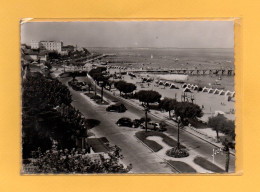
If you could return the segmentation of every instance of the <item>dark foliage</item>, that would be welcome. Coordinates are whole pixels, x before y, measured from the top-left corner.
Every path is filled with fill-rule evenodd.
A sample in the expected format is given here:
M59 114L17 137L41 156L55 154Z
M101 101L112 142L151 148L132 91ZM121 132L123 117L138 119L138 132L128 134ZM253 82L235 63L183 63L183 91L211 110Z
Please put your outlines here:
M174 99L168 98L164 98L160 103L159 105L161 109L165 110L165 111L169 112L169 118L171 118L171 114L170 116L171 111L175 109L177 105L177 101Z
M59 147L63 147L70 148L75 146L75 137L82 136L83 130L87 127L80 112L76 110L70 105L71 101L71 96L69 91L66 86L62 85L59 81L39 75L36 76L28 75L26 79L23 83L23 91L22 98L23 96L22 113L22 132L23 158L27 158L31 156L31 152L36 150L39 147L44 150L49 149L53 140L57 141Z
M182 122L183 123L185 124L186 119L193 119L198 117L202 117L203 113L201 109L198 105L192 103L186 102L179 102L176 104L175 111L175 115L180 117Z
M150 102L151 103L160 102L161 95L158 92L150 90L142 90L136 93L137 97L141 103L142 102L143 102L147 104L148 106Z
M217 139L219 139L219 132L221 132L229 136L233 139L235 139L235 125L234 121L230 120L227 119L224 115L220 114L216 115L218 116L210 117L208 122L208 126L212 128L216 131L217 135Z
M76 150L74 149L70 150L66 149L62 150L58 150L57 146L54 145L50 150L43 152L39 149L33 154L34 160L33 162L26 166L24 166L25 172L27 167L32 167L31 172L34 173L49 173L47 174L54 173L58 174L65 173L126 173L130 171L132 167L131 165L125 167L118 161L123 157L119 154L120 150L119 148L115 148L114 152L108 153L108 158L100 154L98 159L93 160L87 155L85 150Z

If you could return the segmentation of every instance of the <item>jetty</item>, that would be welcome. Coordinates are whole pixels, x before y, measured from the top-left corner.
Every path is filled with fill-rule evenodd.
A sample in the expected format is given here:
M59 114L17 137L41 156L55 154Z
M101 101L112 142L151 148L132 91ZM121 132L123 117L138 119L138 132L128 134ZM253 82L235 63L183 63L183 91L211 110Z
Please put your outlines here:
M144 72L155 73L164 73L177 74L194 75L209 75L213 74L220 75L235 75L235 70L231 68L219 69L220 68L216 68L212 69L127 69L127 72L131 72L140 73Z

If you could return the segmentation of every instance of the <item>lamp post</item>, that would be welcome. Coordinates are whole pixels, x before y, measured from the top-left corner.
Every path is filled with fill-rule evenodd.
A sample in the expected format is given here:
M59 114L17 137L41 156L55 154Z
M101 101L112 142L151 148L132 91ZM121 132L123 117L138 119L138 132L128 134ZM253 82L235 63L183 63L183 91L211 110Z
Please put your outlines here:
M180 149L180 145L179 136L180 122L181 119L179 115L177 118L178 129L177 142L177 149Z

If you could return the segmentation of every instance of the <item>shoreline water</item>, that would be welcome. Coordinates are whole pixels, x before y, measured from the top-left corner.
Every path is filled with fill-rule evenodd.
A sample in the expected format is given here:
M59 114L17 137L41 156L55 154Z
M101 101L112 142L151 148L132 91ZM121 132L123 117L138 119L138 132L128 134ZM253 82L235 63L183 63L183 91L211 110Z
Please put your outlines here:
M190 69L198 68L196 69L213 69L211 68L225 69L229 68L234 69L234 49L204 49L196 48L194 49L186 48L185 49L179 48L121 48L99 47L97 48L89 48L90 51L96 53L109 54L113 54L113 55L101 59L101 62L106 62L108 66L116 66L130 68L141 69L139 68L148 69L166 69L164 70L177 68ZM227 90L234 91L234 75L214 75L189 75L186 83L195 84L202 87L215 88ZM156 75L151 73L147 75Z

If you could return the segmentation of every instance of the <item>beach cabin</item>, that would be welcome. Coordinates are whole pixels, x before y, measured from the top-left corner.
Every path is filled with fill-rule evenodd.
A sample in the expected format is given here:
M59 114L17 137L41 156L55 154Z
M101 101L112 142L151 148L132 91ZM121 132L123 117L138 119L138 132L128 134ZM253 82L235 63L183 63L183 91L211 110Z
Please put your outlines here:
M219 94L220 90L216 89L215 89L213 93L214 94Z
M210 88L208 89L208 93L213 93L214 91L214 89Z
M231 94L232 92L228 90L227 90L225 94L225 96L231 96Z
M159 85L164 85L164 82L163 81L159 81Z
M187 85L185 82L182 86L182 88L185 88Z
M170 83L169 82L165 82L164 85L165 86L170 86Z
M206 87L205 86L202 90L202 92L208 92L208 88Z
M186 87L187 88L184 88L183 92L191 92L190 88Z
M198 90L199 87L196 85L193 87L193 90Z
M171 83L170 86L171 89L178 89L178 87L173 83Z
M224 90L220 90L219 95L225 95L225 91Z

